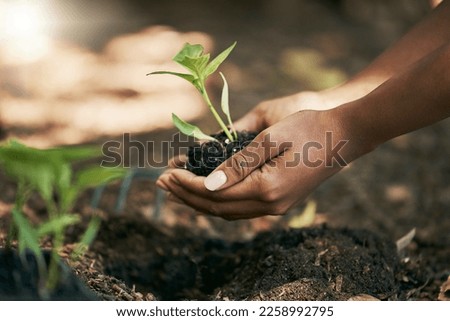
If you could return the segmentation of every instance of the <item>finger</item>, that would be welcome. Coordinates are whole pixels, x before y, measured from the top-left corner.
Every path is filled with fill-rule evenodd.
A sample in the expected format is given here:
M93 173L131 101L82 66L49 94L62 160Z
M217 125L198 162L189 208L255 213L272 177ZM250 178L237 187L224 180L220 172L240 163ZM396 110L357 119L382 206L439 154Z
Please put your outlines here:
M167 199L173 202L180 204L184 204L184 202L179 198L172 193L170 191L167 196Z
M169 160L168 165L169 168L185 168L185 166L187 162L187 157L185 154L181 154L175 156Z
M206 198L204 198L188 191L181 186L171 183L169 188L174 195L184 203L198 211L210 215L220 217L228 220L247 219L267 215L273 215L267 210L271 208L263 202L251 200L224 202L216 202Z
M196 191L200 193L204 192L206 189L203 182L205 177L196 175L189 171L181 169L173 168L169 168L158 178L157 183L158 183L169 188L171 181L178 185L182 185L186 187L191 187Z
M238 200L253 199L258 197L258 186L260 186L260 176L254 171L255 175L249 175L246 180L237 185L235 185L230 188L219 191L213 193L206 188L204 183L205 177L198 176L186 170L174 169L169 169L160 177L161 183L169 189L169 185L173 182L176 184L181 186L189 192L214 201L233 201Z
M174 179L170 173L170 170L166 170L159 176L155 184L156 184L156 186L164 190L165 191L170 193L171 192L170 187L172 183L173 182L177 184L178 184L178 182L174 182Z
M156 184L157 187L162 189L163 190L167 192L168 190L169 192L169 189L167 185L168 184L165 184L164 180L160 180L160 178L158 178L158 179L155 184Z
M233 123L234 127L237 131L250 131L259 132L263 130L264 124L262 117L260 117L259 112L259 111L255 108L238 120Z
M174 171L171 172L177 182L178 181L180 185L190 192L203 197L216 201L222 201L224 202L250 199L254 199L258 197L260 182L260 176L255 172L246 177L246 179L235 185L228 188L213 193L205 187L205 177L191 176L185 174L182 170Z
M284 139L276 139L276 135L272 138L271 133L267 131L263 131L247 146L242 150L229 158L215 169L205 180L204 183L206 188L211 191L221 190L229 187L241 181L255 170L263 165L269 160L279 155L292 146L292 142L284 141Z

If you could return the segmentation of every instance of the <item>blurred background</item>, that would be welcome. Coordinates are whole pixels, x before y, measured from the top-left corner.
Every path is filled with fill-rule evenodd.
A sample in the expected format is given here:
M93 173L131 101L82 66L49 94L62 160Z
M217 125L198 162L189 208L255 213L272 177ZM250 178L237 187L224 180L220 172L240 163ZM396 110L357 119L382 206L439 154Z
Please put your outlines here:
M43 147L64 144L79 144L128 132L141 133L171 128L170 113L175 112L185 119L201 121L207 114L198 96L183 80L160 76L146 77L148 72L164 69L178 69L171 59L185 42L204 44L205 50L216 53L237 40L238 46L223 69L230 82L233 115L236 119L261 100L305 90L317 90L337 85L362 68L374 57L429 11L428 0L383 1L327 0L316 1L308 0L191 1L175 0L100 0L96 1L76 0L38 0L34 1L2 0L0 7L0 71L1 97L0 116L2 127L8 135L18 137L31 145ZM213 132L217 129L207 116L203 125ZM213 91L219 92L220 79L213 79L211 85Z
M236 120L260 101L305 90L319 90L339 84L360 70L430 11L430 0L359 0L214 0L98 0L51 0L17 1L0 0L0 126L3 139L16 138L35 147L96 143L120 138L123 133L131 133L134 140L169 141L174 131L169 114L174 112L211 133L218 129L195 90L185 81L169 76L146 76L150 71L178 69L171 59L185 42L202 43L206 50L216 54L237 40L238 45L222 68L229 81L232 113ZM321 186L309 199L314 213L306 224L326 222L331 225L369 228L396 239L417 226L418 235L429 242L450 242L448 233L450 209L449 121L398 138L354 163L347 169ZM233 230L243 237L250 237L255 230L265 229L290 221L304 211L304 204L281 220L274 218L224 224L221 220L192 215L192 210L169 202L163 210L165 223L176 224L184 220L217 235ZM150 218L153 211L154 187L147 183L132 188L126 212ZM5 213L12 192L3 183L0 211ZM222 80L214 78L209 83L215 100L219 97ZM147 152L157 155L161 151L156 148Z

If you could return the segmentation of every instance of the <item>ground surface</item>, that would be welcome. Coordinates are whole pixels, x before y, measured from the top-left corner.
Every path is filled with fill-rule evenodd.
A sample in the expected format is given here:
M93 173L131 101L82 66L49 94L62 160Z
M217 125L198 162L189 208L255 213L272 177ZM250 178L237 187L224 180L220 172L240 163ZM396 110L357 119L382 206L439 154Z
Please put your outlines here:
M98 238L84 260L74 264L75 271L104 299L134 300L145 299L348 299L358 294L381 299L437 300L440 287L450 274L450 124L448 120L398 138L359 160L321 186L309 199L317 204L316 213L308 220L314 229L289 232L289 226L305 207L300 206L281 218L270 217L248 221L228 222L219 219L196 215L188 208L167 201L162 208L159 217L155 217L155 190L152 180L137 181L132 184L125 207L119 214L113 210L119 192L117 183L107 188L100 204L100 211L105 219ZM148 80L132 76L161 68L184 41L203 41L210 48L224 48L236 39L239 43L228 64L224 66L231 88L232 111L237 118L261 100L299 91L322 89L336 84L357 72L426 12L422 1L412 1L407 9L388 1L368 1L361 7L354 1L216 1L214 6L192 0L188 9L180 4L184 1L137 1L113 2L123 7L106 20L90 19L96 14L87 1L66 10L88 14L84 25L65 25L58 37L77 43L75 49L60 48L58 66L49 64L25 66L25 70L47 71L44 75L38 73L31 87L21 85L22 74L7 64L2 65L1 111L2 123L8 137L17 137L35 146L50 146L56 144L89 143L121 138L119 133L132 132L134 139L159 142L170 139L173 130L166 130L171 109L198 104L197 96L182 85L156 80L148 90ZM15 186L1 173L0 198L1 235L3 240L9 210L14 198ZM188 112L207 133L217 130L202 108ZM415 227L416 236L403 252L397 254L393 243ZM33 198L27 208L27 214L36 223L44 213L40 200ZM90 216L93 211L89 206L92 195L90 190L78 203L77 211ZM167 49L164 53L148 57L148 50L141 54L139 45L154 40L152 48ZM85 72L74 80L59 78L58 69L67 75L76 71L95 70L95 77ZM212 81L211 86L219 98L220 81ZM119 41L125 32L133 35L124 44ZM146 151L159 159L161 149ZM154 28L144 34L136 32L149 25ZM62 66L77 66L68 73ZM134 165L145 155L129 160ZM78 233L74 230L68 240Z
M397 279L399 271L399 262L394 244L388 240L379 238L366 231L342 230L335 230L324 228L267 232L260 235L255 240L244 242L230 242L198 236L188 230L182 229L163 231L151 225L144 225L140 222L121 219L109 220L91 250L100 261L105 274L112 275L128 284L134 284L138 292L154 294L156 298L165 300L194 299L227 299L234 300L251 299L274 300L345 300L355 295L366 294L382 299L395 298L400 294ZM84 268L77 271L87 278L89 284L95 288L96 284Z

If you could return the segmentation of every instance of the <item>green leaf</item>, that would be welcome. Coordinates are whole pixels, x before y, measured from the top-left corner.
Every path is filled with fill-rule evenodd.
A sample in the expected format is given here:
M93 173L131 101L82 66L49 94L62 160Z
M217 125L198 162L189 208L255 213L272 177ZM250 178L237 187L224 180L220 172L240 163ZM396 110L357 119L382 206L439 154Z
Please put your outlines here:
M193 83L196 78L196 77L190 74L179 73L175 72L165 71L156 71L158 72L153 72L146 74L148 75L165 74L173 75L181 78L186 80L191 83Z
M187 57L185 57L182 63L183 66L189 70L196 76L201 79L205 79L204 75L204 71L209 61L209 54L203 56L195 58Z
M75 186L80 190L105 184L113 180L124 178L128 174L128 170L123 168L106 168L98 166L93 166L88 168L80 170L76 176L75 182Z
M71 171L70 162L92 158L100 154L100 149L92 147L69 147L41 150L28 147L14 141L0 147L0 162L10 176L29 185L38 190L42 197L47 201L51 199L53 195L53 191L56 186L61 198L71 185Z
M220 71L219 73L223 80L224 84L222 91L221 102L221 107L223 112L226 116L230 127L233 132L235 140L236 138L237 140L237 134L235 130L232 122L231 117L229 106L229 89L228 84L225 77Z
M76 259L78 257L83 254L94 240L96 236L101 224L101 220L100 217L94 216L89 223L89 224L80 241L74 250L72 257Z
M72 163L73 162L91 159L101 156L101 149L97 146L83 146L81 147L70 146L66 147L61 147L44 150L42 150L50 156L50 157L59 158L63 161Z
M203 54L203 46L199 45L200 44L193 45L186 43L179 53L172 59L190 71L197 78L204 79L204 71L208 63L210 58L210 54Z
M220 71L220 74L223 80L224 84L222 92L221 101L221 106L222 110L227 117L230 123L231 121L230 117L229 104L229 91L228 84L224 76Z
M204 75L205 79L210 75L215 72L218 68L228 56L234 48L238 42L234 42L231 46L226 49L210 62L206 68L204 72Z
M203 53L204 49L202 45L198 44L196 44L192 45L188 43L185 43L182 49L173 57L173 61L180 63L183 61L185 57L189 57L193 58L200 57Z
M80 222L80 216L73 214L63 214L48 221L43 223L38 227L37 232L38 237L48 236L53 235L59 234L63 234L65 229L70 226L71 226Z
M42 197L47 200L51 199L53 191L53 187L56 177L54 168L57 166L57 161L41 150L31 148L15 143L0 147L0 162L3 166L7 174L19 181L21 181L28 185L29 185L38 190Z
M73 187L72 184L72 170L71 166L67 163L61 163L55 168L56 176L56 182L55 180L57 194L60 198L59 203L59 209L61 213L68 212L72 206L74 202L74 196L72 192Z
M159 71L155 72L152 72L146 75L165 74L167 74L176 76L186 80L192 84L199 90L201 90L201 88L199 84L198 78L190 74L179 73L175 72L165 71Z
M27 262L25 257L27 249L31 251L35 256L38 268L40 278L44 281L47 276L47 272L46 265L43 254L41 250L39 242L39 238L37 232L22 213L21 211L16 208L12 208L12 216L14 224L16 227L18 238L18 243L19 253L21 258L23 262Z
M12 216L14 223L17 228L18 234L18 238L19 252L23 255L25 254L25 250L27 249L31 250L36 257L43 256L40 248L39 239L37 232L32 226L27 219L19 209L13 208L12 211Z
M95 216L90 221L88 226L79 243L88 246L93 242L99 229L101 224L101 220L99 216Z
M72 183L72 173L71 162L89 159L100 155L101 150L97 147L66 147L47 149L42 150L31 148L17 142L13 141L0 147L0 163L4 168L7 174L26 185L39 192L46 203L48 210L53 211L57 210L53 200L53 194L55 190L60 198L60 206L59 211L63 213L68 211L71 207L75 199L78 195L78 191L73 188Z
M205 134L196 126L190 124L186 122L181 119L176 115L172 112L172 120L175 126L184 134L188 136L190 136L200 140L216 140L216 139L210 136Z

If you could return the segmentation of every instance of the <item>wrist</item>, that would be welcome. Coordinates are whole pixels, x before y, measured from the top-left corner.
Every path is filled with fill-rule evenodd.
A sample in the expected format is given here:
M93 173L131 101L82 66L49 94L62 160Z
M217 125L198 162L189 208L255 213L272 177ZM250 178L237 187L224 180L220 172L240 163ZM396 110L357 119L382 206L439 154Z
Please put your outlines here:
M326 108L323 109L331 109L361 98L363 97L372 91L383 82L378 77L374 77L367 76L363 77L356 77L342 84L332 88L328 89L322 91L317 93Z
M349 163L358 158L376 149L382 142L378 137L375 129L370 122L370 118L365 115L366 107L362 98L342 105L327 111L329 119L332 121L332 128L337 134L339 140L347 142L342 151L344 159ZM365 105L364 109L361 105Z

